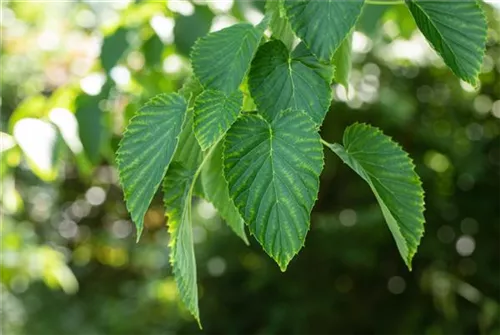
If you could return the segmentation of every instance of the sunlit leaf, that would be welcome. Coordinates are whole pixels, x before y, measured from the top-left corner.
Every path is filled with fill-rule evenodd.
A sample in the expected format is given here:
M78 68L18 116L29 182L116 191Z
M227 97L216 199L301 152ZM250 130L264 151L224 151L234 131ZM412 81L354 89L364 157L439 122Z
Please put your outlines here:
M411 261L415 254L424 230L424 204L423 191L419 177L414 171L414 166L411 160L401 147L378 129L364 124L354 124L345 130L343 141L344 146L337 144L328 145L340 158L369 184L382 210L383 215L393 235L400 253L406 264L411 270Z
M278 264L283 271L294 256L302 248L309 227L310 213L317 197L319 185L319 178L323 165L323 152L316 126L308 116L299 111L287 110L278 114L272 122L257 114L244 113L227 133L224 145L224 173L228 182L230 195L251 232L267 252Z
M136 115L132 118L121 142L117 154L117 161L121 184L124 190L127 207L137 228L139 238L143 228L144 216L156 191L164 176L176 150L186 113L187 106L185 100L177 94L161 94L151 100L138 111Z
M62 140L55 126L48 122L32 118L23 118L14 125L13 134L14 139L22 150L31 169L40 179L47 181L52 181L56 179L58 172L58 162L61 148Z
M450 69L459 77L472 85L476 85L485 50L487 27L485 16L479 5L475 0L465 1L444 1L440 0L430 1L414 0L406 2L420 30L434 48L441 56Z

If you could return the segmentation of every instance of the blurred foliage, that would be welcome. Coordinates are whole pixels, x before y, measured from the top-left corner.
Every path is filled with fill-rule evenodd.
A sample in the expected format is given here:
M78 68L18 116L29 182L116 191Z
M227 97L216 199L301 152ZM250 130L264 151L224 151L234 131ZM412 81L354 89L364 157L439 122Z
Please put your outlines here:
M221 221L210 204L202 201L195 202L195 236L203 325L201 332L179 304L168 260L168 240L160 194L145 217L146 232L139 244L135 244L133 227L127 215L114 164L114 151L125 126L140 104L156 94L179 89L191 72L186 58L194 41L204 34L242 20L256 22L262 17L263 1L236 1L104 2L2 2L1 88L1 274L0 279L2 331L6 334L140 334L163 333L352 333L499 334L500 330L500 11L485 4L489 23L488 45L479 87L474 88L456 79L418 34L404 6L368 6L353 37L354 65L348 92L335 84L335 98L322 131L324 139L338 142L345 127L355 121L365 121L379 127L403 145L415 161L426 191L426 231L411 273L406 270L367 186L334 156L327 153L320 193L306 247L283 274L254 241L248 249Z

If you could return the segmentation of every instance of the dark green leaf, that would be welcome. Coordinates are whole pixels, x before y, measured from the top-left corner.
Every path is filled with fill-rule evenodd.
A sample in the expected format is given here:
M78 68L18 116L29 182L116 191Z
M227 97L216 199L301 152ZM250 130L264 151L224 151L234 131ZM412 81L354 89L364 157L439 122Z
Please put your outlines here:
M487 28L486 20L482 10L476 0L462 1L444 1L440 0L432 1L407 1L408 6L419 28L430 43L441 56L450 69L460 78L473 85L477 85L477 78L483 59L485 48Z
M227 134L224 144L225 175L229 186L229 193L244 220L249 226L250 231L257 239L266 251L278 264L283 272L294 255L302 248L309 227L310 213L317 197L319 185L319 178L323 165L323 152L316 126L307 115L299 111L287 110L278 114L275 119L271 122L256 114L245 113L240 117Z
M250 91L259 110L267 115L272 119L283 110L290 108L304 111L319 125L322 121L329 108L331 99L331 89L329 84L332 78L333 72L332 68L319 63L303 44L299 45L291 55L285 45L279 39L262 45L253 61L249 77L249 85Z
M131 120L118 149L117 156L118 169L121 183L125 193L126 204L138 231L137 236L140 237L143 227L144 216L156 191L164 176L176 150L187 108L185 100L178 94L161 94L151 100L141 108Z
M333 55L353 28L361 12L365 0L351 0L347 1L331 0L314 1L304 0L285 0L285 8L290 22L295 32L306 44L310 49L320 60L328 62L332 59Z
M220 91L206 90L200 95L196 99L194 110L194 129L197 140L203 150L207 149L216 143L221 139L236 120L242 107L243 99L243 95L240 91L236 91L230 94L226 94Z
M424 204L423 191L419 177L414 171L414 166L411 160L401 147L376 128L363 124L354 124L345 130L343 141L344 146L337 144L328 145L341 159L368 183L376 197L389 228L393 235L400 253L406 264L411 270L411 261L415 254L424 230Z

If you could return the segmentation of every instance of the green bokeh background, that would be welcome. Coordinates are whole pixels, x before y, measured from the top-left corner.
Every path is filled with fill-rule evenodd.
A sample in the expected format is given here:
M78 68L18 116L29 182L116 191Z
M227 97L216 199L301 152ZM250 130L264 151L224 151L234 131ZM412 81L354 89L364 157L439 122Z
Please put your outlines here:
M399 142L414 160L426 191L426 231L410 273L405 267L368 186L334 156L326 151L326 163L306 245L283 274L253 238L248 248L221 222L212 206L198 199L193 205L202 331L180 304L168 259L168 239L160 193L145 218L145 235L136 245L135 231L123 203L123 194L118 184L114 153L124 128L139 106L154 95L179 89L190 74L188 55L195 40L208 32L242 20L259 21L264 1L213 1L31 2L3 1L2 5L1 86L1 236L0 317L3 334L168 334L173 333L276 334L500 334L500 10L483 3L489 23L488 42L479 87L473 88L454 77L423 39L403 5L366 7L354 37L353 69L349 94L334 84L335 97L321 133L327 141L340 141L344 127L356 121L371 123Z

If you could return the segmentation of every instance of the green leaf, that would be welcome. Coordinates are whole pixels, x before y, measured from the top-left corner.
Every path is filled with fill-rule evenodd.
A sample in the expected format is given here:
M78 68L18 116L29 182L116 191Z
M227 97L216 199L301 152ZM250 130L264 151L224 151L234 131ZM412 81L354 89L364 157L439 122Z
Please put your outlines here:
M471 84L476 85L485 50L487 27L486 19L480 6L476 1L410 1L406 2L420 30L448 66L458 77Z
M266 13L271 13L269 27L272 33L272 37L281 40L286 46L291 51L293 44L295 40L295 35L287 18L286 13L284 7L284 0L267 0L265 5Z
M100 56L101 62L103 68L107 73L117 64L124 54L128 48L129 44L127 40L127 30L124 28L119 28L113 33L105 37L103 43Z
M233 126L226 136L224 144L224 173L228 182L230 195L251 232L267 252L278 264L283 272L294 255L302 248L309 227L310 213L317 197L319 186L319 178L323 165L323 152L316 126L307 115L299 111L287 110L278 114L273 121L268 121L258 114L244 113Z
M242 218L229 195L228 185L223 173L223 159L222 142L218 144L208 160L205 164L202 171L201 178L204 192L206 200L212 203L219 213L221 217L225 220L231 229L247 244L249 243L244 230L244 222Z
M352 40L352 33L348 35L348 36L337 50L334 55L332 63L335 67L335 71L334 80L345 87L347 92L349 88L349 78L352 65L351 62Z
M206 5L200 5L194 4L194 13L188 16L182 15L177 15L175 19L175 23L173 32L174 36L176 50L183 55L188 56L198 38L206 35L209 31L215 16L211 9Z
M328 0L319 1L299 0L285 0L285 8L290 22L294 31L306 44L315 55L322 61L330 62L335 52L340 46L344 40L351 31L361 13L364 2L364 0L352 0L348 1Z
M331 99L331 89L329 84L332 78L333 72L332 68L319 63L303 44L299 45L291 55L285 45L279 39L262 45L253 61L249 76L249 86L251 94L260 111L269 116L271 120L283 110L290 108L304 111L319 125L322 121L329 108Z
M424 230L424 204L423 191L419 177L414 171L414 166L411 160L401 147L378 129L365 124L354 124L345 130L343 141L344 146L337 144L328 145L340 158L369 184L382 210L383 215L393 235L400 253L408 267L411 271L411 262L419 244Z
M144 105L131 120L117 151L117 162L121 185L124 189L127 208L130 213L138 231L137 235L138 239L142 233L144 216L158 187L164 176L176 150L179 138L186 114L186 101L180 96L176 94L162 94L157 96Z
M201 164L203 157L203 153L199 144L195 136L193 128L193 120L194 114L192 109L188 109L186 115L186 119L182 128L181 133L179 137L179 143L173 159L175 161L180 162L186 167L190 169L195 169Z
M196 137L203 151L207 149L216 143L221 139L236 120L242 107L243 101L243 95L240 91L236 91L230 94L226 94L220 91L206 90L196 98L194 109L194 129Z
M244 78L247 72L253 57L262 38L266 25L262 24L256 27L252 26L251 24L241 23L210 34L198 40L194 47L191 55L193 68L195 74L205 88L210 89L218 90L229 94L237 90Z
M165 179L164 188L164 202L167 209L166 214L168 218L168 230L171 235L170 242L170 259L181 300L190 312L195 318L201 327L199 315L196 264L193 242L191 216L192 187L195 171L187 168L183 165L174 161L169 168Z

